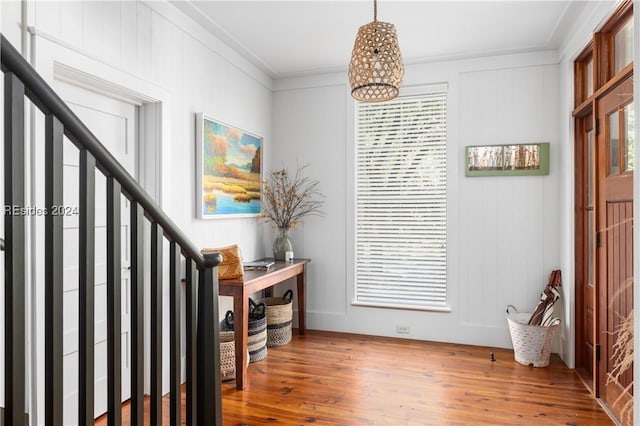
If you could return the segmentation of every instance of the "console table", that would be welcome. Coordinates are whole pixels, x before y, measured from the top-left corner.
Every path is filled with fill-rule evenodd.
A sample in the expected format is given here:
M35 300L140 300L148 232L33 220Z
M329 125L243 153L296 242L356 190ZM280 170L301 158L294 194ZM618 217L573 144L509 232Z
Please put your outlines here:
M305 313L306 297L305 293L306 279L306 264L311 261L307 259L296 259L292 262L278 261L267 271L263 270L245 270L242 278L227 280L219 280L219 294L225 296L232 296L234 300L234 319L236 378L236 389L241 390L245 389L247 381L247 371L248 309L248 298L255 292L270 288L279 283L296 276L297 284L298 318L298 327L300 335L305 333Z

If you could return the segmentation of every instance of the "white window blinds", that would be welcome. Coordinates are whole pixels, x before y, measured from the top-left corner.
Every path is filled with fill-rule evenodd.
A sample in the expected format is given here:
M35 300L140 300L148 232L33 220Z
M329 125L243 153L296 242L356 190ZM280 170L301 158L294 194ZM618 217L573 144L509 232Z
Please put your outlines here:
M387 103L361 103L356 107L356 269L355 304L420 309L446 307L446 93L433 93L418 96L402 97Z

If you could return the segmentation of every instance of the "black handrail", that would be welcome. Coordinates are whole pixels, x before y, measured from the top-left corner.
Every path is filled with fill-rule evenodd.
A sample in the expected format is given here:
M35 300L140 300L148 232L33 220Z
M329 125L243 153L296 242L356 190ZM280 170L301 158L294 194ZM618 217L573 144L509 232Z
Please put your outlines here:
M80 149L87 149L96 159L96 165L105 176L112 176L120 183L123 193L128 199L137 201L143 208L146 217L151 221L158 222L167 238L179 244L183 253L194 260L199 269L216 266L222 261L221 255L213 264L208 263L197 248L169 217L102 144L75 114L20 54L1 33L0 52L3 72L11 71L24 83L26 95L44 112L54 114L63 125L65 135Z

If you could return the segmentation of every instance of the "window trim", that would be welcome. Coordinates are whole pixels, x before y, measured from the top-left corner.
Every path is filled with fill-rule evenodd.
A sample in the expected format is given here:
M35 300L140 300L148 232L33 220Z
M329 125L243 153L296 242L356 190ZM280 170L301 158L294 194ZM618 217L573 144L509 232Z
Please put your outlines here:
M574 108L576 108L591 97L595 93L598 80L599 71L598 62L594 54L594 45L593 41L590 41L586 48L582 52L574 62L574 74L575 78L574 83ZM591 94L588 95L589 89L587 86L586 70L588 62L592 62L592 81Z
M596 57L598 61L599 71L598 75L597 88L600 88L620 74L629 66L623 67L616 75L615 70L615 37L618 32L633 19L633 2L630 0L623 0L614 13L600 30L594 34L594 40L597 46Z

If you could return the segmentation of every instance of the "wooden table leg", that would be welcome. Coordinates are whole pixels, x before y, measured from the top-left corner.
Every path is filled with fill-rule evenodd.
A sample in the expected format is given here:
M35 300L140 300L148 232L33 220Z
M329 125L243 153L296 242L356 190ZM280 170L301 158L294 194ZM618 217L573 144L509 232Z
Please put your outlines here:
M248 297L242 289L238 289L234 296L234 324L235 346L236 382L236 389L241 390L245 389L247 381L247 367L248 331L248 312L247 299Z
M299 334L304 335L306 330L305 318L306 296L306 267L303 267L303 271L297 275L297 282L298 304L298 326Z

